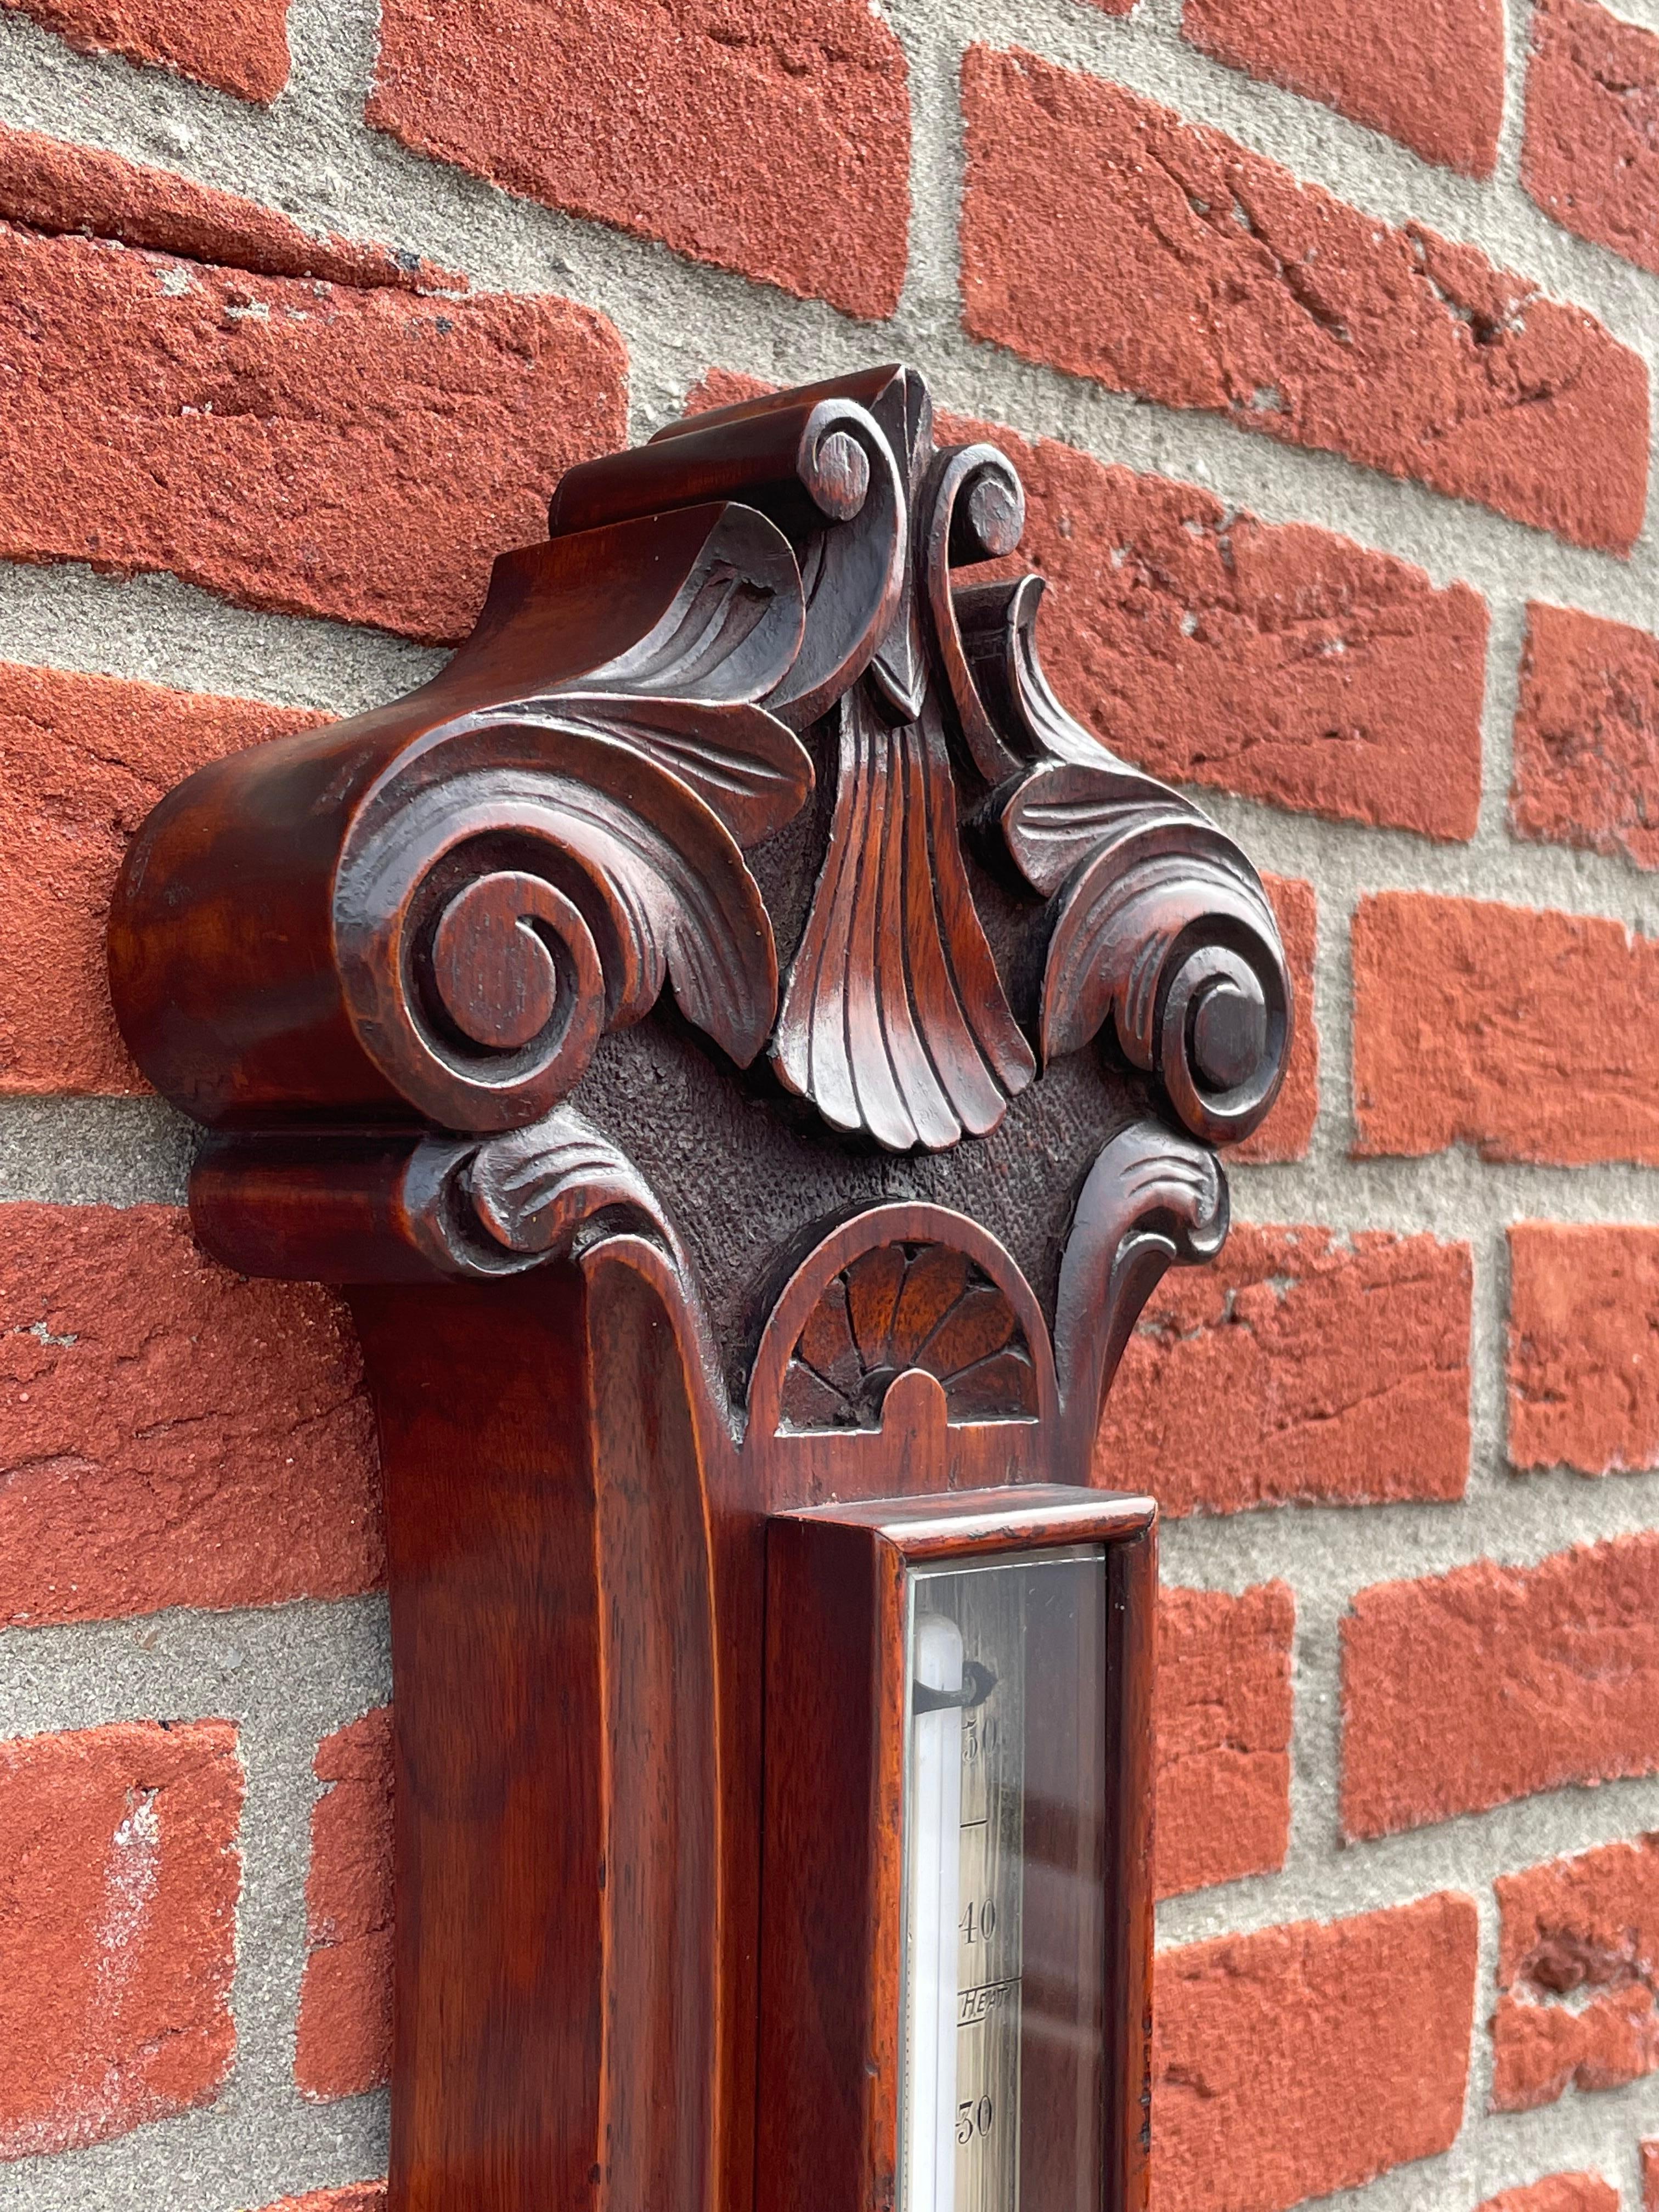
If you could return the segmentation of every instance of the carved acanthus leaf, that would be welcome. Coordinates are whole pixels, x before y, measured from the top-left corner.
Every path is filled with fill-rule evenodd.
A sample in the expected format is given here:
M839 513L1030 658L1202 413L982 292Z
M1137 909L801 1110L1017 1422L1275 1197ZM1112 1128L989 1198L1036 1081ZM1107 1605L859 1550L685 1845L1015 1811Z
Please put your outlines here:
M1157 1075L1183 1125L1213 1142L1237 1140L1261 1122L1282 1082L1291 1037L1291 991L1276 922L1259 876L1236 845L1192 802L1114 756L1067 715L1043 678L1033 632L1042 592L1037 579L956 595L966 660L981 695L994 702L1034 763L996 793L994 809L1006 847L1027 882L1048 901L1037 931L1042 958L1036 1029L1044 1062L1085 1045L1110 1018L1117 1045L1131 1065Z
M683 1270L684 1256L657 1199L628 1157L571 1109L563 1108L526 1127L471 1145L428 1139L411 1156L404 1179L413 1231L441 1272L477 1277L517 1273L580 1252L600 1235L640 1233L662 1246Z
M799 731L816 721L866 669L892 619L905 579L908 493L895 450L871 410L905 372L887 368L701 414L669 426L642 447L580 465L562 477L551 501L550 526L556 536L621 518L659 514L714 498L738 500L769 518L794 546L805 586L805 622L799 653L766 701L772 712Z
M781 532L753 509L729 504L701 510L710 520L705 538L659 618L642 637L577 673L546 685L518 704L526 720L550 718L592 728L649 758L685 783L717 814L740 845L753 844L783 826L803 805L813 786L811 758L790 727L757 703L786 680L797 663L805 622L804 593L793 553ZM600 588L611 580L598 560L590 580ZM697 509L679 519L692 524Z
M1062 1260L1054 1327L1054 1345L1066 1431L1085 1462L1110 1383L1145 1303L1170 1266L1212 1259L1224 1246L1229 1225L1228 1190L1223 1172L1212 1152L1154 1123L1142 1122L1121 1131L1100 1153L1080 1192Z
M716 717L702 701L582 693L528 704L521 714L526 723L547 720L586 730L650 760L684 784L718 817L739 847L748 848L793 820L811 793L814 778L811 759L793 733L764 711L742 705L725 707Z
M296 1279L341 1282L494 1279L517 1274L617 1236L641 1237L659 1249L686 1285L690 1279L684 1251L653 1191L624 1153L571 1109L562 1108L526 1127L486 1139L448 1136L438 1132L221 1132L208 1138L198 1156L191 1180L192 1220L205 1247L231 1267Z

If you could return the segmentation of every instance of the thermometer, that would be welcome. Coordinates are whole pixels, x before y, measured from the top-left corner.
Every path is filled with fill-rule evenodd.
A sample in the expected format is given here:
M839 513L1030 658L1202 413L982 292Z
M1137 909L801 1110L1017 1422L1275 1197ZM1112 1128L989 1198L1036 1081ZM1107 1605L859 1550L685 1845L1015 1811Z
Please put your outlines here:
M1027 1581L1047 1563L1022 1560L916 1574L912 1579L911 1665L904 1904L902 2212L1017 2212L1019 2198L1023 1913L1024 1880L1024 1704Z
M1144 1881L1146 1822L1111 1796L1150 1678L1152 1552L1129 1553L1150 1531L1150 1502L1033 1485L998 1492L836 1504L773 1517L769 1534L767 1730L758 2212L1092 2212L1145 2203L1127 2181L1138 2084L1121 2060L1145 2035L1133 1884Z

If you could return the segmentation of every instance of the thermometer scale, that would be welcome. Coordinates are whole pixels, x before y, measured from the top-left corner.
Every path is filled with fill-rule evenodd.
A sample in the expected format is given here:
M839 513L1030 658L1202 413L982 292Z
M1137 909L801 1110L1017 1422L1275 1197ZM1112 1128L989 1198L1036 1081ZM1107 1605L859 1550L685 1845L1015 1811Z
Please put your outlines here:
M910 1579L908 1814L904 1847L904 2014L902 2046L902 2154L899 2212L1020 2212L1023 2049L1028 2033L1045 2023L1029 2020L1024 1972L1027 1882L1051 1889L1066 1877L1051 1864L1030 1863L1026 1787L1028 1616L1034 1597L1043 1620L1075 1605L1077 1568L1098 1579L1099 1553L1059 1551L916 1571Z
M1035 1483L988 1492L839 1504L775 1516L769 1523L759 2212L1146 2212L1136 2149L1144 2092L1146 1822L1139 1717L1149 1706L1154 1508L1148 1500Z

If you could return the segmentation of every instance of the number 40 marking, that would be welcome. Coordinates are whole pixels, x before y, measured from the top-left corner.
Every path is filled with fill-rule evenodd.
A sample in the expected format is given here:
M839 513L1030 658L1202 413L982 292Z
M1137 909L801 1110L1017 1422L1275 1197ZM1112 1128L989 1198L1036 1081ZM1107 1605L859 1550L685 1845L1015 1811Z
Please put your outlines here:
M970 1899L959 1924L959 1929L965 1942L988 1942L994 1933L997 1915L994 1900L988 1898L977 1905Z

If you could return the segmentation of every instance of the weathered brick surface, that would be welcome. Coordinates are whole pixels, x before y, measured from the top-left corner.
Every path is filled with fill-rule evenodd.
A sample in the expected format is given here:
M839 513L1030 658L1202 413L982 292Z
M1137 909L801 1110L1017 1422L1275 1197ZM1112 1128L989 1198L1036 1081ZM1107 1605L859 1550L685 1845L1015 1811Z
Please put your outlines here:
M1295 1028L1283 1087L1267 1117L1255 1134L1233 1149L1231 1158L1255 1164L1294 1160L1307 1156L1319 1105L1318 1034L1314 975L1317 921L1316 895L1312 885L1302 880L1267 875L1262 878L1278 922L1295 994Z
M12 2160L91 2143L211 2100L229 2074L236 2043L229 2005L240 1865L237 1841L243 1782L234 1729L211 1722L116 1724L0 1743L0 2159Z
M140 64L159 64L248 100L268 104L287 82L289 67L285 0L195 0L186 8L172 0L0 0L0 3L26 12L83 52L113 52Z
M1235 1511L1258 1505L1316 1499L1358 1504L1401 1498L1450 1499L1463 1494L1468 1464L1468 1358L1471 1271L1468 1247L1371 1231L1341 1240L1325 1229L1236 1225L1218 1261L1203 1269L1171 1270L1149 1301L1115 1380L1097 1443L1093 1479L1111 1487L1150 1487L1167 1514Z
M624 361L620 343L604 318L556 298L485 295L458 301L238 273L70 237L44 239L0 226L0 355L12 362L7 470L0 481L0 557L82 560L114 574L161 568L255 605L380 625L434 641L459 636L477 615L495 553L544 534L547 494L566 465L623 441Z
M1154 2022L1153 2202L1182 2212L1276 2212L1448 2148L1462 2121L1471 2032L1476 1966L1476 1913L1468 1898L1446 1893L1324 1925L1307 1922L1163 1953L1158 1962Z
M1535 0L1531 14L1532 52L1528 74L1522 176L1526 191L1565 228L1649 269L1659 271L1659 36L1588 0Z
M962 227L964 312L971 331L1025 356L1176 406L1222 410L1237 424L1424 483L1587 545L1626 552L1641 524L1645 498L1648 406L1644 365L1584 311L1547 300L1534 285L1416 224L1391 229L1212 130L1192 127L1155 102L1026 55L974 48L963 64L969 167Z
M1066 704L1113 749L1168 780L1209 785L1301 811L1462 841L1473 836L1479 805L1486 611L1480 596L1460 583L1437 590L1419 568L1308 525L1267 525L1196 487L1103 464L1055 441L1028 441L999 427L945 416L942 434L994 439L1013 458L1028 493L1028 527L1014 566L1038 568L1054 586L1039 621L1045 666Z
M1343 1625L1342 1824L1348 1836L1377 1836L1490 1808L1543 1790L1659 1771L1659 1533L1644 1533L1556 1553L1530 1570L1482 1561L1438 1577L1381 1583L1358 1593Z
M1354 1098L1359 1153L1419 1155L1467 1142L1486 1158L1577 1164L1607 1159L1659 1164L1659 1030L1652 1016L1659 986L1659 942L1635 935L1616 921L1427 894L1390 892L1361 899L1352 925Z
M368 119L411 147L476 171L511 190L665 242L678 251L866 316L887 315L896 306L907 256L909 115L903 52L879 13L861 0L797 0L782 15L760 0L556 0L506 20L484 0L391 0L382 12L380 54Z
M356 1343L337 1297L318 1286L246 1280L208 1261L193 1246L184 1212L159 1206L123 1209L15 1203L0 1210L0 1624L100 1619L179 1605L226 1607L343 1595L374 1586L383 1572L374 1442Z
M1618 2087L1659 2069L1659 1839L1650 1838L1603 1848L1499 1878L1495 1886L1501 1915L1498 2007L1492 2022L1494 2051L1493 2105L1498 2111L1525 2111L1554 2101L1571 2082L1582 2091Z
M1598 2174L1588 2171L1553 2174L1531 2185L1505 2191L1485 2201L1475 2212L1620 2212L1619 2193Z
M109 1000L105 936L107 905L126 842L159 799L198 767L236 749L323 719L253 702L167 690L147 684L0 662L0 770L7 796L0 815L0 931L8 948L7 986L0 1004L0 1093L119 1092L144 1088L119 1036Z
M1640 2145L1641 2164L1644 2189L1644 2212L1659 2212L1659 2141L1645 2141Z
M313 1810L307 1908L308 1951L300 2001L295 2072L303 2094L318 2100L354 2095L386 2081L390 2070L392 1936L392 1759L390 1708L380 1708L329 1736L318 1749L313 1771L326 1788Z
M1167 780L1214 786L1289 808L1462 841L1474 834L1480 793L1480 732L1487 621L1484 600L1462 584L1437 590L1420 569L1310 526L1267 526L1197 487L1103 463L1055 440L1028 440L1003 426L940 410L935 422L940 442L994 441L1011 456L1027 493L1027 523L1018 554L986 574L1041 572L1052 585L1038 620L1044 667L1068 708L1115 751ZM731 404L768 389L759 380L714 368L687 395L686 411Z
M1289 1748L1292 1724L1291 1655L1296 1601L1288 1584L1272 1582L1233 1596L1224 1592L1165 1587L1159 1600L1157 1723L1157 1884L1160 1896L1170 1896L1249 1875L1274 1871L1283 1864L1289 1833Z
M383 2212L386 2193L385 2182L369 2182L308 2192L300 2197L288 2197L263 2209L264 2212Z
M1481 178L1493 171L1503 112L1504 56L1504 17L1499 0L1188 0L1181 19L1183 34L1214 58L1318 100L1404 143L1429 160Z
M0 125L0 218L48 234L83 234L206 263L218 263L270 275L307 276L347 285L466 290L466 278L383 245L313 234L276 210L158 167L34 132Z
M1521 1468L1566 1465L1588 1474L1659 1467L1659 1230L1644 1226L1576 1225L1528 1221L1510 1228L1509 1458Z
M1645 630L1536 602L1529 606L1519 702L1515 722L1510 821L1518 835L1623 856L1645 869L1659 868L1659 641Z

